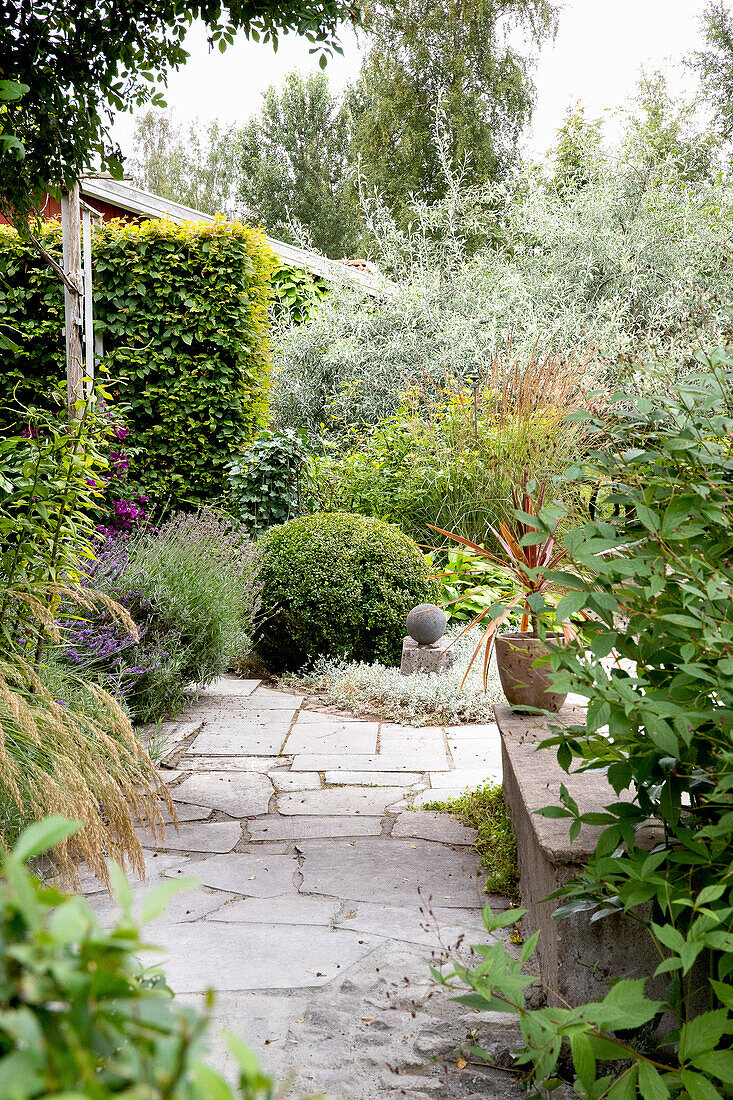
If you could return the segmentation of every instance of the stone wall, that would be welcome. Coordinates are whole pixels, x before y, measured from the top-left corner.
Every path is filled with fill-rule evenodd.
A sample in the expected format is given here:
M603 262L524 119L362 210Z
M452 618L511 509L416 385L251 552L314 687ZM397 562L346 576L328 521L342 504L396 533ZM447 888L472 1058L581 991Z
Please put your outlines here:
M505 707L494 708L501 735L504 792L517 842L522 906L528 910L522 926L525 938L540 929L537 958L540 978L550 991L548 1003L580 1004L606 993L609 979L620 976L639 977L652 973L659 961L649 938L630 917L614 916L592 922L583 914L557 921L552 916L560 902L545 899L581 871L596 846L601 827L584 826L572 845L569 840L569 820L539 817L534 811L548 804L560 804L560 783L564 784L582 812L602 810L605 805L618 800L603 771L567 775L558 765L554 750L537 750L537 744L550 735L549 724L572 725L581 721L581 712L569 706L551 720L516 713ZM645 838L651 848L659 833L651 828Z

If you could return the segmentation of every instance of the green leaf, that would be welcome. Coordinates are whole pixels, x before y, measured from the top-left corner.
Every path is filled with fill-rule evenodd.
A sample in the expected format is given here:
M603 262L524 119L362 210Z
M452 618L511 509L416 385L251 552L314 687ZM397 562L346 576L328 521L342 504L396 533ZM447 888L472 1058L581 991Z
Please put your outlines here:
M682 1083L689 1095L690 1100L721 1100L719 1090L706 1078L701 1075L686 1069L682 1069L681 1076Z
M596 1077L596 1059L587 1035L582 1032L572 1032L569 1037L572 1056L576 1074L587 1091L591 1090Z
M602 1029L612 1030L619 1028L627 1029L639 1027L653 1019L661 1007L661 1002L653 1001L647 998L644 993L645 979L623 979L614 985L602 1001L588 1006L588 1018L596 1021Z
M705 1052L691 1059L696 1067L700 1069L706 1074L717 1077L729 1085L733 1084L733 1050L718 1050Z
M641 1061L639 1067L639 1089L644 1100L668 1100L670 1093L663 1079L655 1067L649 1061Z
M628 1069L616 1080L607 1093L608 1100L636 1100L637 1094L638 1065L633 1065Z
M117 904L128 918L131 916L133 903L133 894L127 877L121 866L115 861L110 860L108 863L108 868L113 897Z
M570 618L584 608L588 598L588 593L578 591L569 593L562 598L557 605L556 610L556 615L558 620L562 621Z
M26 862L30 859L48 851L67 838L81 830L84 826L83 822L69 819L56 815L51 815L27 827L21 834L12 851L12 856L21 862Z
M206 1100L236 1100L228 1084L211 1068L200 1062L195 1062L192 1067L194 1080Z
M538 930L529 937L522 946L520 954L520 959L523 964L533 955L536 949L540 933Z
M199 888L201 884L200 880L192 877L173 880L162 883L149 891L144 898L140 910L140 923L145 924L161 916L165 911L170 900L177 894L185 890L191 890Z
M699 1054L711 1051L716 1047L722 1036L729 1027L730 1018L727 1009L718 1009L700 1015L682 1026L679 1039L680 1055L683 1060L694 1060Z

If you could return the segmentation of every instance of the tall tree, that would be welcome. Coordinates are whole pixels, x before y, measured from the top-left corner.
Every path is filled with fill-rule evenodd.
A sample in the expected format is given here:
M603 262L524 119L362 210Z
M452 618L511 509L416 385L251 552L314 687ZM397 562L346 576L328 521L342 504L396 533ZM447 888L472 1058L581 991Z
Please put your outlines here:
M675 175L680 183L698 182L709 178L717 169L716 154L719 148L719 138L709 129L701 130L697 117L697 104L680 96L673 97L670 93L666 77L661 71L642 74L633 101L621 149L626 164L646 174L660 173L666 178Z
M359 237L358 212L349 163L350 141L350 117L348 109L331 92L325 74L311 75L304 79L293 71L279 90L272 86L264 93L262 110L242 129L238 196L248 216L261 223L273 234L294 244L304 237L319 251L336 258L352 255Z
M107 0L103 3L86 0L0 0L0 80L29 92L3 102L0 123L0 209L11 215L22 230L47 185L69 186L94 162L120 173L120 153L110 139L111 112L150 102L162 105L160 90L170 70L179 68L188 58L183 41L192 19L200 16L209 27L211 43L224 51L238 30L251 37L276 40L279 32L291 30L310 38L315 48L336 49L338 21L358 17L352 0L229 0L225 7L220 0Z
M706 48L691 55L688 62L697 72L700 78L704 94L713 110L716 129L723 140L728 141L733 138L733 15L723 0L710 0L701 17Z
M240 145L239 131L234 125L224 126L215 120L204 128L194 122L185 129L175 123L171 113L148 110L136 120L133 155L130 161L134 180L140 186L164 198L173 199L206 213L227 213L234 209Z
M382 194L397 213L407 211L412 194L427 202L441 198L447 188L441 157L465 168L467 182L478 183L501 177L515 158L518 137L531 115L534 96L530 58L518 52L510 41L521 30L534 47L555 32L557 14L550 0L366 0L363 22L370 35L370 45L354 99L355 127L354 148L364 183ZM435 140L436 115L442 114L441 131L449 136L447 149Z

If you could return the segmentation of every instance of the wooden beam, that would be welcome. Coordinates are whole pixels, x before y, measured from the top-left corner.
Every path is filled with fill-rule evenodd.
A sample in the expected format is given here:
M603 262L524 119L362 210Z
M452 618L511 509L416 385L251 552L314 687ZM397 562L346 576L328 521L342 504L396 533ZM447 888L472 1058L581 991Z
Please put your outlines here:
M63 267L68 280L64 290L67 388L67 409L70 420L77 418L84 401L84 371L82 337L82 302L83 294L81 240L81 220L79 187L76 183L69 191L62 194Z
M93 386L95 370L95 347L93 311L92 252L92 221L90 211L86 204L82 204L83 242L83 281L84 329L85 351L85 394L88 399L91 395Z

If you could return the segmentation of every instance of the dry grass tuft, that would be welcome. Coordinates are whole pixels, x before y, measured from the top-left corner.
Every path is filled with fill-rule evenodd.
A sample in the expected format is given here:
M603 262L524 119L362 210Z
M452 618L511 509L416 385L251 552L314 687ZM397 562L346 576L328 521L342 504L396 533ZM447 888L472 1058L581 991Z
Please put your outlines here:
M147 752L136 737L129 720L115 698L99 686L64 673L64 698L59 700L44 681L41 666L12 651L0 660L0 785L23 819L38 819L50 813L81 819L86 826L54 851L61 876L75 886L78 882L77 861L82 858L97 876L108 885L107 858L144 875L143 850L135 831L136 824L148 826L156 838L162 831L161 799L177 827L174 805ZM72 602L86 611L102 606L137 640L138 631L128 611L105 594L71 583L50 582L26 587L15 586L5 589L6 604L23 607L33 616L37 630L56 641L59 637L56 612L62 603Z
M102 881L107 882L106 858L113 859L139 873L144 873L143 851L135 831L135 824L147 825L157 837L163 825L160 809L161 798L175 820L175 811L167 788L160 781L154 766L117 702L100 687L75 680L74 686L95 696L97 718L55 699L31 664L16 656L11 660L0 660L0 782L23 814L38 819L52 812L83 820L86 827L55 850L61 875L75 883L78 879L75 861L81 857Z

